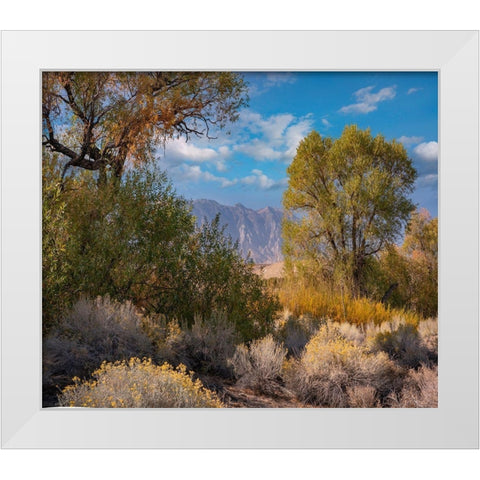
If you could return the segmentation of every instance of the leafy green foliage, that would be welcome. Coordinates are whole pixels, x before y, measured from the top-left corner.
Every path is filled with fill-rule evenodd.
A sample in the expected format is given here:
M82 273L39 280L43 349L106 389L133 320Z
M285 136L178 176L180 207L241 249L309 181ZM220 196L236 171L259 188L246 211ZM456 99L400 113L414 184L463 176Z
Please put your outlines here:
M289 183L283 199L283 203L289 217L284 223L285 255L298 271L305 270L332 284L340 284L355 296L364 293L365 277L369 259L397 238L408 219L413 206L407 195L413 190L416 172L402 145L394 141L388 142L380 135L372 137L368 129L363 131L352 125L345 128L339 139L323 138L314 130L299 145L296 156L288 169ZM297 212L297 218L292 217Z
M42 296L42 307L43 327L44 333L55 325L61 312L70 305L70 299L66 292L69 288L70 265L67 260L67 250L69 226L69 221L66 215L66 202L62 195L58 169L54 162L45 162L42 174Z
M66 192L68 216L71 224L68 257L72 266L71 283L74 289L73 294L83 294L91 297L108 295L119 301L130 300L135 304L150 310L163 306L168 314L175 306L176 271L180 270L187 254L189 240L194 231L194 222L187 202L175 194L165 175L157 173L147 168L127 171L120 185L108 184L98 189L92 177L72 182Z
M381 254L370 279L372 291L380 295L392 284L397 285L387 302L391 305L397 307L402 306L410 309L425 317L436 317L438 310L438 218L432 218L425 209L413 212L406 230L403 246L391 246Z
M224 233L225 227L220 227L220 218L218 215L211 223L205 222L195 237L187 265L188 284L192 290L188 292L189 305L184 305L188 310L183 312L181 316L189 321L193 321L192 311L204 318L210 318L215 311L224 313L236 326L237 330L246 341L266 334L273 322L275 314L279 306L275 296L268 291L263 280L253 272L253 265L242 258L236 245L231 238Z
M117 301L130 301L148 313L158 313L191 325L197 315L207 320L217 313L225 315L245 340L262 335L268 330L278 306L275 297L269 293L263 280L253 273L251 264L242 258L236 246L220 227L219 218L197 230L189 203L175 193L165 175L147 165L126 172L120 183L110 182L99 188L91 174L69 177L62 190L58 186L54 214L51 198L43 199L48 214L44 218L44 250L44 272L48 288L44 290L44 309L50 320L83 295L88 297L107 296ZM50 221L55 213L58 222ZM57 184L61 178L57 167ZM61 267L63 276L56 275ZM50 190L46 188L44 194L49 194Z

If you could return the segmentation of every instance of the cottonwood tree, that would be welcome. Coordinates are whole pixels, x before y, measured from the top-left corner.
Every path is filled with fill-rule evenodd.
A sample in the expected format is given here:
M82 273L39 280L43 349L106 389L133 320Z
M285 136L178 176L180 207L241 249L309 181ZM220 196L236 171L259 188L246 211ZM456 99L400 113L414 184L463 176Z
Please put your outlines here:
M332 282L341 280L341 285L354 296L364 293L365 275L369 260L400 235L414 207L408 195L413 191L416 172L403 146L395 141L388 142L380 135L373 137L369 130L361 130L354 125L345 127L340 139L323 138L314 130L300 143L295 157L287 170L289 177L288 187L284 194L283 202L287 215L283 228L285 254L288 260L300 266L307 265L310 273L318 273Z
M100 181L105 182L109 171L112 178L120 178L127 164L143 162L152 157L160 142L172 137L205 136L212 139L214 129L220 129L238 118L238 110L247 103L246 85L240 75L229 72L43 72L42 84L43 145L51 151L61 153L65 160L63 177L71 166L98 172Z

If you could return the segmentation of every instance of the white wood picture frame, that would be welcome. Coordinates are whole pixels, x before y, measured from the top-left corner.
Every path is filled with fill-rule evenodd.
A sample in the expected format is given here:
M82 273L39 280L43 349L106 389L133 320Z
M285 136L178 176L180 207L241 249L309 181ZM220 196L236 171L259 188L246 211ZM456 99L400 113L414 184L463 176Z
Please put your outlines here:
M478 448L478 239L479 67L478 31L324 31L223 31L2 31L2 337L1 404L3 448ZM41 167L40 157L41 107L40 70L136 70L383 71L439 71L439 214L440 236L439 331L439 406L435 409L41 409Z

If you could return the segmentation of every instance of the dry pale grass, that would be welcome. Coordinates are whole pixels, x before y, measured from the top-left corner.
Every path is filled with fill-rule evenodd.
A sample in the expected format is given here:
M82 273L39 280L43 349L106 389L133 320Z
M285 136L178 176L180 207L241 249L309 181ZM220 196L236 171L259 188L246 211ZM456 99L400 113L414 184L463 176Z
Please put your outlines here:
M194 323L190 328L186 326L181 327L177 321L166 322L162 317L149 321L148 331L156 346L156 356L161 362L165 361L174 365L184 364L189 369L201 374L212 374L227 377L233 376L229 360L234 354L238 339L233 323L228 321L225 315L214 313L207 321L198 316L196 317Z
M415 312L388 308L380 302L376 302L364 297L358 298L352 298L346 295L328 292L308 286L291 284L282 286L278 292L280 303L297 317L307 314L319 319L327 319L337 322L345 322L357 325L365 325L371 323L378 325L390 321L397 316L401 316L405 323L417 325L421 319Z
M160 366L154 365L150 359L141 360L137 358L133 358L128 361L109 363L104 362L100 368L94 372L92 380L82 382L78 377L74 378L74 384L66 387L59 398L60 406L77 407L108 408L205 408L222 407L223 405L214 393L204 388L201 382L192 378L192 374L187 372L185 366L180 366L175 369L167 364Z
M390 400L390 405L395 408L438 408L438 367L430 368L423 366L416 370L410 370L400 394L396 395L391 395Z
M407 368L416 368L422 364L427 363L429 359L428 351L422 342L416 326L406 323L400 323L396 322L382 324L379 332L372 336L370 330L370 336L368 342L370 349L374 352L378 352L382 351L387 353L391 359L395 361L400 365Z
M151 357L154 352L154 347L150 339L142 329L142 317L132 304L127 302L122 304L112 301L108 298L98 298L94 300L81 299L77 302L69 313L61 320L56 328L43 340L43 379L44 393L50 396L68 383L74 376L86 377L104 361L113 361L127 359L133 356L142 356Z
M438 359L438 319L431 318L421 321L418 326L418 330L421 340L423 344L428 350L431 357L434 361Z
M381 406L379 401L377 397L377 393L375 388L369 385L358 385L347 388L348 402L349 407L354 408L376 408Z
M279 380L283 363L286 357L287 351L284 347L276 342L271 334L265 337L251 342L249 346L243 344L237 347L236 351L231 361L236 378L237 377L239 385L251 388L259 392L268 393L275 389L274 384Z

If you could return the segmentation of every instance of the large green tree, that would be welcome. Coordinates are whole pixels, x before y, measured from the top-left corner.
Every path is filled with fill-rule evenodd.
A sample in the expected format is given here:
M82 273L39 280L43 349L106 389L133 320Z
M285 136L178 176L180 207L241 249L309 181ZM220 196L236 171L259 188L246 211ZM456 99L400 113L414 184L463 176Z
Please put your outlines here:
M309 273L320 274L334 283L340 281L354 297L364 293L365 275L369 260L400 235L414 207L409 195L413 190L416 172L403 146L395 141L388 142L380 135L373 137L369 129L361 130L354 125L346 127L339 139L323 138L313 130L299 145L296 155L288 169L289 182L282 201L288 216L284 223L284 248L287 259L299 269L306 266Z
M160 313L169 318L192 324L197 315L207 320L219 312L224 313L246 340L264 334L272 322L277 308L276 298L269 293L263 280L252 271L252 265L242 258L235 243L225 235L218 218L196 229L190 203L176 194L166 175L148 165L128 170L118 185L109 182L100 189L91 175L86 172L65 179L63 191L60 187L61 170L55 160L58 155L45 154L43 182L43 323L45 332L52 328L71 305L82 295L88 297L107 296L120 302L128 300L149 313Z
M227 72L43 72L42 84L43 145L52 151L60 153L64 161L63 175L71 168L75 167L98 172L100 180L105 181L108 175L117 178L121 177L127 163L142 163L153 155L160 142L175 136L206 136L211 138L216 130L237 119L239 110L247 102L246 85L240 75Z

